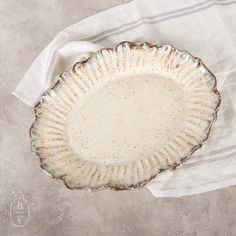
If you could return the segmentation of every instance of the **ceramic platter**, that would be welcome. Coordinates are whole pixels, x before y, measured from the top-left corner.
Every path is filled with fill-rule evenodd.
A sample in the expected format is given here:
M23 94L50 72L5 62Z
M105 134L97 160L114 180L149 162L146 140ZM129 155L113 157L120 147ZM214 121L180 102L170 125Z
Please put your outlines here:
M143 186L164 170L173 170L191 155L194 151L200 147L207 138L218 109L220 102L220 96L217 90L215 77L204 65L201 60L192 56L169 45L151 45L147 43L138 43L122 42L115 48L105 48L92 55L88 60L81 63L77 63L70 69L60 75L54 87L45 93L35 108L36 117L31 129L32 149L40 158L42 167L54 177L62 180L69 188L92 189L110 188L115 189L130 189Z

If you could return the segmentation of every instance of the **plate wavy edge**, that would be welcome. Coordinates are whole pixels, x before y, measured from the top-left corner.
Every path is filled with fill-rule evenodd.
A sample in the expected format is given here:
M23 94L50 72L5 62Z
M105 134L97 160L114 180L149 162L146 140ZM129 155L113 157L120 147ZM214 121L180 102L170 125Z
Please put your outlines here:
M218 102L215 109L214 114L214 118L209 122L208 127L206 138L193 147L187 155L183 158L181 160L179 164L175 164L172 166L167 166L170 168L161 170L156 174L150 177L149 179L142 181L135 185L131 185L124 188L107 184L101 187L95 187L97 188L89 187L82 187L70 188L67 184L63 177L55 177L44 168L40 155L37 155L32 149L33 144L32 141L32 129L36 120L36 110L38 105L42 103L43 97L48 94L48 92L57 86L59 82L58 79L64 72L60 73L59 75L55 77L55 83L43 92L38 101L33 107L34 115L33 121L30 127L29 131L31 150L32 153L39 158L39 162L40 166L44 173L51 177L51 178L64 183L68 190L84 190L88 192L94 191L105 190L103 189L118 191L139 189L143 188L157 180L160 175L166 173L175 171L178 168L182 166L185 162L189 160L193 153L204 145L207 141L211 132L213 124L216 122L218 115L219 108L221 104L222 98L217 88L217 81L216 77L208 68L202 61L199 57L194 56L186 50L181 50L177 48L170 44L152 44L148 42L138 42L122 41L113 48L107 47L108 48L103 48L97 51L92 53L87 59L80 62L77 62L72 66L65 71L74 70L75 66L79 64L83 64L86 63L93 58L96 54L101 52L104 50L109 50L118 51L119 47L123 46L127 46L131 49L136 48L144 50L144 46L149 48L156 47L156 48L165 47L169 47L172 49L176 50L181 53L185 53L198 62L198 66L196 67L203 66L214 80L214 87L212 91L218 98Z

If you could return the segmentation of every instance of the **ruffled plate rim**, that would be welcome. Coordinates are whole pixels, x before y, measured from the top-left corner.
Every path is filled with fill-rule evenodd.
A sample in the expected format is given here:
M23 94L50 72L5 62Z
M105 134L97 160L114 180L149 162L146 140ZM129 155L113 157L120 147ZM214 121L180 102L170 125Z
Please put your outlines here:
M128 41L123 41L118 44L113 48L103 48L91 54L85 61L77 62L70 68L66 71L73 70L76 65L86 63L93 58L96 54L100 53L104 50L110 50L117 51L122 46L128 46L130 49L143 47L144 45L149 48L156 47L156 48L165 47L169 47L172 49L176 50L181 53L188 55L193 59L197 61L211 76L214 81L214 86L212 91L218 98L218 102L214 111L214 118L210 121L208 126L206 138L193 147L185 157L181 159L180 163L173 166L168 169L164 169L152 176L148 179L141 182L135 185L131 185L124 188L123 187L115 186L107 184L100 187L79 187L71 188L62 177L55 177L44 168L41 157L33 150L33 143L32 136L33 138L32 130L35 124L36 118L37 120L36 113L37 108L42 102L42 98L48 94L50 90L54 89L59 83L57 78L55 83L51 86L41 95L39 100L34 107L34 117L33 122L29 130L29 134L31 141L31 152L38 157L40 162L40 166L44 172L52 178L58 181L62 181L67 188L71 190L76 190L80 189L88 191L94 191L106 189L117 191L124 190L130 190L142 188L155 181L158 177L160 175L167 172L173 172L177 168L181 166L191 157L193 153L204 145L209 137L210 133L212 129L212 126L217 119L217 115L221 102L221 96L217 88L217 81L215 76L207 67L200 58L194 56L186 50L180 50L170 44L153 44L146 42L136 43ZM64 72L57 76L59 78Z

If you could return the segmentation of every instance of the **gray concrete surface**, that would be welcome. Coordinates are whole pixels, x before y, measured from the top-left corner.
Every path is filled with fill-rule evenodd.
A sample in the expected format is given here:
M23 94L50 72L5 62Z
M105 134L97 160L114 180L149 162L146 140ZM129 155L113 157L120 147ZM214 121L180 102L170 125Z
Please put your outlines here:
M104 191L89 193L81 191L71 191L65 188L63 184L45 175L39 166L38 159L30 153L30 143L28 131L33 119L33 110L14 97L11 93L35 57L59 31L83 18L126 1L118 0L17 0L0 0L0 162L0 236L26 235L37 235L41 236L108 235L120 236L125 235L149 236L156 235L191 236L195 235L204 236L215 236L236 235L236 186L190 197L155 199L147 189L116 192ZM30 209L29 222L23 226L24 220L20 222L20 227L16 225L17 215L22 214L27 217L27 201ZM24 210L24 212L20 213L13 209Z

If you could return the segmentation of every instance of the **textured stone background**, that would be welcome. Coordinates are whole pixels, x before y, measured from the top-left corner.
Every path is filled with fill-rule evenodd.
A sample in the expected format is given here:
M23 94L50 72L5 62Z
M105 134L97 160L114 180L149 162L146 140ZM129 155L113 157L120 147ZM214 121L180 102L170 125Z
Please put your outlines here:
M105 9L128 1L116 0L0 0L0 162L0 236L25 235L55 236L94 235L127 235L148 236L157 235L190 236L194 235L205 236L217 235L221 236L236 235L236 186L224 189L190 197L155 199L150 192L145 189L140 190L119 192L105 191L90 193L79 191L71 191L65 188L63 184L45 175L39 166L38 159L30 153L30 143L28 130L33 120L33 109L28 107L14 97L11 93L33 60L38 54L51 40L59 31L83 18ZM30 220L24 227L15 227L10 220L10 207L15 199L23 197L28 201L30 208ZM12 210L13 214L17 214Z

